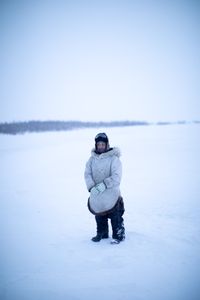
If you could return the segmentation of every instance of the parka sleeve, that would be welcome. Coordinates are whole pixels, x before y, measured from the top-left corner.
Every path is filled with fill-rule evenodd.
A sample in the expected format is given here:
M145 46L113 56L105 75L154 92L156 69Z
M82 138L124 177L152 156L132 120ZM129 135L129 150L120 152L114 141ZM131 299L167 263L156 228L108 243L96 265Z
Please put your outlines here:
M87 162L85 168L84 176L87 188L90 193L91 188L95 186L95 183L93 179L92 174L91 161L92 163L91 157Z
M122 165L120 159L117 157L115 157L111 164L111 175L103 180L107 188L111 188L117 186L119 186L121 181L122 173Z

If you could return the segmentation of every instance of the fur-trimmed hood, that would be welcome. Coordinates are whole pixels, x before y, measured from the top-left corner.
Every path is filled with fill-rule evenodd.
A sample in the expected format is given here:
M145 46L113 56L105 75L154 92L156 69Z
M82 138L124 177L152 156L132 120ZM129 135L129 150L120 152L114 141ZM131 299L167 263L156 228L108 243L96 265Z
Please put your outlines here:
M96 153L96 149L94 147L91 151L91 156L99 157L100 159L100 157L103 158L110 156L115 156L119 157L121 156L121 152L119 148L118 147L114 147L112 148L111 148L107 151L105 152L100 154Z

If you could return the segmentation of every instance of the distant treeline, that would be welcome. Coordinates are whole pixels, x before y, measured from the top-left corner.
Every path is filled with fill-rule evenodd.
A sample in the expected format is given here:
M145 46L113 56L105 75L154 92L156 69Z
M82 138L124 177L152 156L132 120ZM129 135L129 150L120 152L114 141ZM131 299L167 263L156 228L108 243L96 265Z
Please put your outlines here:
M161 125L182 124L186 124L186 121L170 122L164 122L150 123L143 121L122 121L100 122L92 122L72 121L29 121L25 122L20 122L4 123L0 123L0 134L13 134L11 135L19 134L23 134L27 132L34 132L57 131L64 131L83 128L87 128L108 127L115 127L134 126L157 125ZM200 121L194 121L191 123L200 123Z

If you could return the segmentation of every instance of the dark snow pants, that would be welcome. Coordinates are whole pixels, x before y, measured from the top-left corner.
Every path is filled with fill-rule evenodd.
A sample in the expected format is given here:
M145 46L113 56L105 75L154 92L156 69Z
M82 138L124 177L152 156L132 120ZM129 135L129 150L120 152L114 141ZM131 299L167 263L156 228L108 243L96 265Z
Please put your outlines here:
M115 206L112 211L104 215L97 215L95 216L97 227L97 234L105 235L108 234L109 229L108 226L108 219L112 220L111 221L112 231L112 238L117 239L121 241L125 239L125 234L124 221L122 217L125 211L124 206L123 198L121 197L120 196L117 203Z

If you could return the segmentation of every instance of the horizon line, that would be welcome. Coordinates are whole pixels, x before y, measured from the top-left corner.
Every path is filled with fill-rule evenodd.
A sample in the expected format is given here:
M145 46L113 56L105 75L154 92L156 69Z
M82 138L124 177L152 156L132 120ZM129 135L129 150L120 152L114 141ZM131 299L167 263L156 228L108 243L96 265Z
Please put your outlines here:
M86 121L70 120L66 121L58 120L47 120L43 121L37 120L32 120L28 121L19 121L0 123L0 134L9 134L13 135L20 134L35 132L63 131L67 131L77 129L91 128L102 127L117 127L140 126L152 126L175 125L196 124L200 124L199 120L188 121L184 120L174 121L163 121L151 122L134 120L108 121Z

